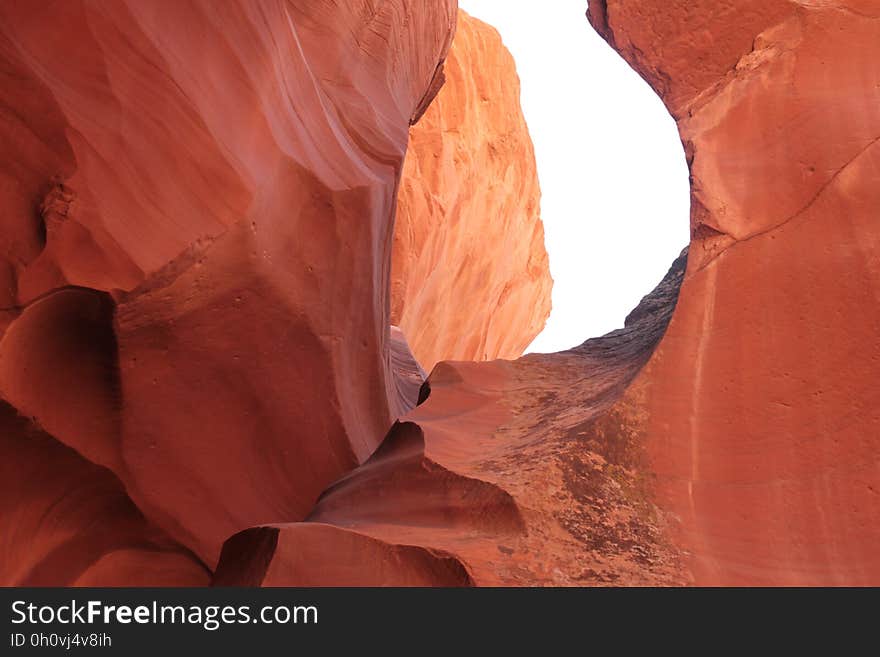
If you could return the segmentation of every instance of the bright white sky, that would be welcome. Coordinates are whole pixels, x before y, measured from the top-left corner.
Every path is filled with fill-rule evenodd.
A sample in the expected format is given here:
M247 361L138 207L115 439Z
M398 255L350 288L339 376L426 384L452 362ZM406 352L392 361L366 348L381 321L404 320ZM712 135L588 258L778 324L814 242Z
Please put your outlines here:
M521 102L535 148L542 194L542 216L554 283L552 313L542 334L532 344L526 352L552 352L566 349L622 326L626 314L659 282L678 253L689 242L689 196L688 171L674 122L654 92L594 31L586 19L587 0L460 0L461 9L497 28L516 61L522 89Z

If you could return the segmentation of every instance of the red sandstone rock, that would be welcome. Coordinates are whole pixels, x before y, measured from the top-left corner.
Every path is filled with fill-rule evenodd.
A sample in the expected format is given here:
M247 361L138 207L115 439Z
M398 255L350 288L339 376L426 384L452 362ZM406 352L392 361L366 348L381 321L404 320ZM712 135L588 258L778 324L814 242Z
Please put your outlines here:
M550 311L551 280L539 212L540 194L533 148L519 102L519 84L514 62L495 29L460 11L456 36L445 67L446 83L419 123L412 128L398 202L392 264L392 321L403 329L418 360L429 372L439 360L483 360L518 357L542 329Z
M638 424L650 453L659 503L681 521L675 536L698 584L779 585L880 585L880 456L880 341L876 340L880 317L880 245L877 220L880 195L880 6L872 0L817 2L745 2L719 10L717 2L671 2L656 11L610 0L603 12L604 33L658 89L676 118L691 161L693 197L691 262L669 331L649 365L626 395L642 408Z
M443 363L433 370L428 400L397 423L372 455L373 433L411 400L421 375L398 333L387 339L384 312L391 206L408 123L423 114L437 86L450 13L415 13L405 25L365 16L326 23L292 5L256 4L219 14L201 5L60 5L62 30L25 2L0 6L0 50L15 112L3 113L0 139L23 149L21 158L2 164L3 240L0 394L34 422L0 401L2 581L12 583L204 583L219 555L215 584L279 585L662 584L880 584L880 391L878 385L880 149L880 10L873 1L637 2L593 2L592 22L659 91L679 123L693 178L692 244L685 274L681 259L620 330L564 353L488 363ZM381 75L384 59L370 48L401 55L406 81ZM276 61L265 35L279 39L300 57ZM292 120L291 102L307 112L309 130ZM159 62L168 76L148 76L143 59ZM313 508L307 497L340 473ZM337 87L327 81L354 74L359 84ZM357 25L368 26L354 40L337 35ZM339 58L308 57L337 44ZM375 25L390 26L393 39L375 37ZM321 11L347 12L328 3L308 3ZM171 149L183 134L189 149Z
M417 585L427 583L497 585L681 584L688 581L678 553L665 539L669 517L651 501L648 482L642 478L646 456L641 436L620 425L625 416L607 411L652 352L670 317L686 262L681 257L661 286L639 306L628 327L563 354L531 355L514 362L440 363L431 375L429 399L398 423L370 460L326 490L307 522L251 529L228 540L219 566L217 583L258 585ZM365 550L370 550L369 568L363 568Z
M458 560L474 584L533 584L880 585L880 386L880 296L880 243L876 219L880 203L880 7L873 1L715 3L707 0L660 2L593 1L590 16L596 27L660 93L678 122L693 177L692 245L677 307L661 340L671 309L673 275L629 317L627 328L560 354L527 357L512 363L440 364L429 381L432 396L394 429L374 457L326 491L307 522L274 526L278 543L259 552L260 560L238 557L254 584L314 582L314 572L295 558L297 550L331 555L330 584L354 565L349 532L385 546L372 552L371 567L387 572L401 547L420 548ZM227 543L242 555L254 535L245 531ZM393 584L417 582L412 559ZM328 524L345 533L336 539L322 529ZM437 566L421 564L423 581Z
M66 443L92 462L120 472L124 469L119 446L121 401L113 323L113 303L108 294L84 288L71 287L50 292L28 305L10 325L0 341L0 388L4 398L24 415L30 417L51 435L64 437Z
M444 80L443 67L455 20L451 1L424 6L399 1L374 10L369 3L289 3L268 1L215 6L211 3L63 3L47 22L39 4L16 2L3 5L1 58L8 72L0 137L23 156L2 164L5 258L0 265L0 304L8 331L0 344L0 395L90 461L113 470L143 512L212 566L227 535L255 523L303 519L324 487L370 455L394 419L414 406L425 375L397 329L388 339L387 293L390 232L409 126L425 113ZM546 314L549 279L537 210L538 190L530 142L521 113L502 111L518 104L512 60L489 27L466 22L452 78L455 85L441 112L428 111L425 130L414 128L415 160L433 157L431 138L459 121L458 109L464 105L463 135L444 155L446 169L463 151L473 159L468 172L408 170L406 187L467 207L443 256L462 270L447 277L444 293L418 278L426 266L446 277L425 254L445 239L441 216L417 217L407 208L402 230L419 229L419 270L410 276L411 307L437 306L433 317L407 318L409 327L446 324L440 304L483 277L487 294L467 306L487 308L461 329L479 336L481 356L514 355L535 335ZM502 270L472 256L473 247L461 242L492 214L496 231L527 237ZM497 71L479 81L480 94L492 96L498 109L486 114L466 86L474 61L498 57ZM511 152L518 164L493 196L454 189L462 178L503 179L500 169ZM459 354L460 348L438 340L428 361ZM515 132L509 151L495 152L507 131ZM422 346L437 333L418 333Z
M121 483L109 470L95 465L36 428L6 403L0 401L0 537L0 586L86 585L131 586L205 585L209 580L209 571L196 557L173 541L145 518L127 496Z
M391 545L356 532L318 523L300 523L287 526L270 526L251 529L237 535L226 544L214 580L214 586L288 586L292 581L304 586L467 586L473 584L465 569L457 559L434 550L404 545Z
M398 415L415 403L417 369L395 340L392 366L388 333L389 262L396 195L411 121L425 110L442 82L442 65L454 30L455 3L293 2L276 1L216 3L202 2L55 3L49 21L43 4L16 0L0 6L0 60L4 74L0 139L7 154L1 166L0 302L6 334L0 346L0 395L88 460L112 469L143 513L212 566L229 534L255 523L303 519L324 487L370 455ZM130 556L114 555L113 568L131 563ZM406 386L396 379L400 368L410 368Z
M390 334L389 349L392 373L397 392L396 398L391 401L394 412L397 417L403 416L421 401L422 387L426 379L427 375L415 358L403 333L397 326L390 326Z

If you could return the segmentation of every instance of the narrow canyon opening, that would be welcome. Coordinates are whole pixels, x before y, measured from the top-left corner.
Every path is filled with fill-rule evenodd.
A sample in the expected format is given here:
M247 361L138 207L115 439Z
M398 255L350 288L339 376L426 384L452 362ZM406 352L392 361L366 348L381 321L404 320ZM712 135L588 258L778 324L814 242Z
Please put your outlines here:
M460 0L461 9L496 28L514 59L521 86L520 102L534 147L541 192L540 209L553 284L551 313L545 327L525 352L552 353L573 347L588 339L622 327L626 316L658 284L689 239L690 194L687 163L674 121L653 89L597 34L586 19L584 0L558 0L536 11L533 4L522 0Z

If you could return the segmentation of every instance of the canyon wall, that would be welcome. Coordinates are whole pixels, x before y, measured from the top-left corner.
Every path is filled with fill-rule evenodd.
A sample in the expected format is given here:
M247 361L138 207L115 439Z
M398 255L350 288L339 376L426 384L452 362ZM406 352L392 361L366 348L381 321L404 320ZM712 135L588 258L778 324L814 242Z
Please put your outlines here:
M3 515L4 583L72 583L81 572L92 583L123 584L136 560L170 575L154 582L204 583L228 535L255 523L304 518L323 488L372 454L397 416L415 403L419 368L403 351L407 341L389 337L389 282L394 208L410 127L438 91L456 17L456 2L285 2L72 2L4 2L0 8L0 68L2 72L0 194L0 395L4 403L4 464L59 478L50 486L6 476L2 481ZM78 512L59 528L45 509L78 496ZM63 551L77 554L64 573Z
M611 408L654 350L672 314L688 256L683 253L657 288L642 301L624 328L560 354L532 354L515 361L443 362L430 374L428 399L396 424L374 457L326 490L305 523L276 523L244 531L226 542L214 582L220 584L279 586L317 585L548 586L627 585L682 585L690 581L678 548L667 539L671 517L652 500L642 435L630 429L627 417L639 408Z
M486 360L518 357L543 328L550 311L551 280L540 213L540 194L534 152L519 100L519 83L514 62L496 30L460 10L456 35L445 68L445 85L411 132L399 197L393 248L391 318L403 329L418 360L428 372L441 360Z
M493 97L516 97L473 71L506 58L493 32L464 17L448 95L433 109L455 24L455 3L263 2L57 3L50 22L38 3L8 2L0 7L0 58L4 89L0 136L7 154L0 166L0 428L3 475L0 479L0 576L4 584L475 585L880 584L880 339L880 57L880 7L872 0L592 1L591 23L661 95L679 127L692 181L692 244L619 330L562 353L502 362L440 362L427 382L406 341L424 365L453 352L472 359L504 354L541 323L508 299L545 289L546 274L517 278L537 250L537 199L519 115L493 106ZM468 248L495 228L481 212L499 214L522 234L493 268L521 262L508 292L478 272L488 263ZM485 314L462 314L476 300L497 305L522 332L504 339ZM490 172L497 186L456 182L453 169ZM422 233L443 214L458 222L443 236ZM402 207L392 275L393 216L398 196ZM476 110L466 122L454 112L459 105Z
M880 223L880 4L873 0L697 2L608 2L592 2L591 19L600 32L658 91L677 121L690 165L692 184L692 246L678 308L655 356L626 395L639 401L641 414L634 426L645 436L659 504L677 517L674 535L698 584L751 585L880 585L880 393Z
M58 3L7 2L0 8L1 140L6 155L0 164L0 397L3 459L0 584L207 584L227 537L254 524L303 520L324 488L372 456L394 421L416 405L428 367L441 358L517 356L539 331L549 311L550 278L538 208L539 192L531 144L520 109L514 64L494 30L462 14L456 51L446 63L458 18L456 3L287 1L205 2ZM443 103L431 103L446 81ZM393 231L399 196L402 220Z
M311 583L487 585L514 584L880 585L880 386L880 227L880 8L875 1L739 1L592 1L589 17L594 26L660 94L679 126L692 183L691 246L659 287L628 318L626 328L561 354L527 356L515 362L441 363L429 378L427 401L399 421L371 460L328 488L305 523L276 523L240 533L226 544L218 573L223 580L267 585ZM320 575L298 555L326 555ZM372 569L363 572L357 559L368 552Z

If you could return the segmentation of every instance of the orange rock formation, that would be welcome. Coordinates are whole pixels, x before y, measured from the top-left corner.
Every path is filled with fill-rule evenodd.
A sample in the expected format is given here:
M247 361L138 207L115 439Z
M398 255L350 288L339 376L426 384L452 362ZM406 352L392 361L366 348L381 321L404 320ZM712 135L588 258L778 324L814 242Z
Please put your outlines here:
M697 584L790 585L880 585L880 386L876 385L880 368L880 246L877 218L880 201L880 5L873 0L832 0L820 2L746 0L723 6L715 2L682 0L657 5L611 0L593 3L592 23L658 91L677 120L689 160L692 177L692 247L679 305L656 355L625 396L638 402L640 414L631 423L644 437L660 505L677 517L675 537Z
M0 264L0 397L36 426L15 424L19 442L34 434L73 468L100 471L121 501L92 505L70 532L83 551L60 584L106 558L119 561L107 544L77 535L85 527L107 526L100 514L114 512L144 537L118 544L140 550L157 532L182 555L191 551L211 569L227 536L254 523L305 518L323 488L372 454L397 416L413 404L418 385L399 383L396 373L416 368L389 338L389 270L394 210L410 125L437 92L456 17L453 2L301 2L137 2L91 3L76 1L53 4L50 16L41 2L5 2L0 9L0 60L3 69ZM20 525L34 530L16 532L15 551L39 560L42 548L40 487L14 489ZM47 582L61 567L12 565L5 583ZM71 472L71 486L86 477Z
M688 581L677 549L665 538L670 519L651 499L648 481L643 476L646 456L640 435L630 429L621 410L608 410L650 355L672 314L686 259L681 257L655 292L644 300L625 328L561 354L527 356L519 360L484 363L446 362L437 366L429 379L430 397L395 427L371 459L327 490L306 523L268 525L243 532L227 541L219 566L217 583L257 585L501 585L680 584ZM370 553L370 569L362 568L365 553Z
M306 2L234 3L60 3L52 22L26 1L0 6L0 57L5 77L0 139L20 156L3 158L0 345L2 583L323 585L880 584L880 339L880 244L876 219L880 202L880 9L873 0L592 1L589 16L596 29L654 86L677 121L692 174L692 244L619 330L566 352L507 361L440 363L426 384L401 332L388 330L392 221L409 124L422 116L401 197L397 253L414 257L395 269L395 314L425 365L452 349L472 358L505 352L541 323L510 304L505 319L521 328L508 344L492 334L493 318L463 315L460 306L505 298L472 257L452 258L474 232L491 230L482 212L500 212L531 246L538 228L529 171L491 169L504 163L477 136L503 117L475 111L460 142L445 134L457 106L480 107L480 91L456 85L431 109L452 31L454 3ZM463 75L495 37L465 17L450 76ZM496 189L455 180L454 166L468 175L491 170ZM548 278L532 274L506 294L535 294ZM456 220L446 236L422 233L441 213ZM520 141L526 134L516 111L506 116ZM505 194L522 194L520 213L510 210ZM512 151L521 165L531 154L522 141Z
M692 239L685 273L680 260L660 287L628 318L628 327L564 353L504 363L446 363L437 367L429 381L431 396L398 424L372 459L326 490L308 521L242 532L227 543L223 561L265 584L316 582L296 554L325 554L330 565L319 583L444 583L507 584L879 585L880 526L880 339L880 243L876 219L880 203L880 8L874 1L795 2L680 0L665 3L593 1L589 17L597 29L657 90L678 122L692 176ZM369 550L377 563L371 575L352 576L357 554ZM246 543L260 559L240 558Z
M550 311L551 279L539 212L540 194L533 148L519 103L519 84L514 62L495 29L460 11L456 35L445 68L446 83L411 133L398 202L392 264L391 320L403 329L418 360L429 372L439 360L483 360L518 357L542 329Z

